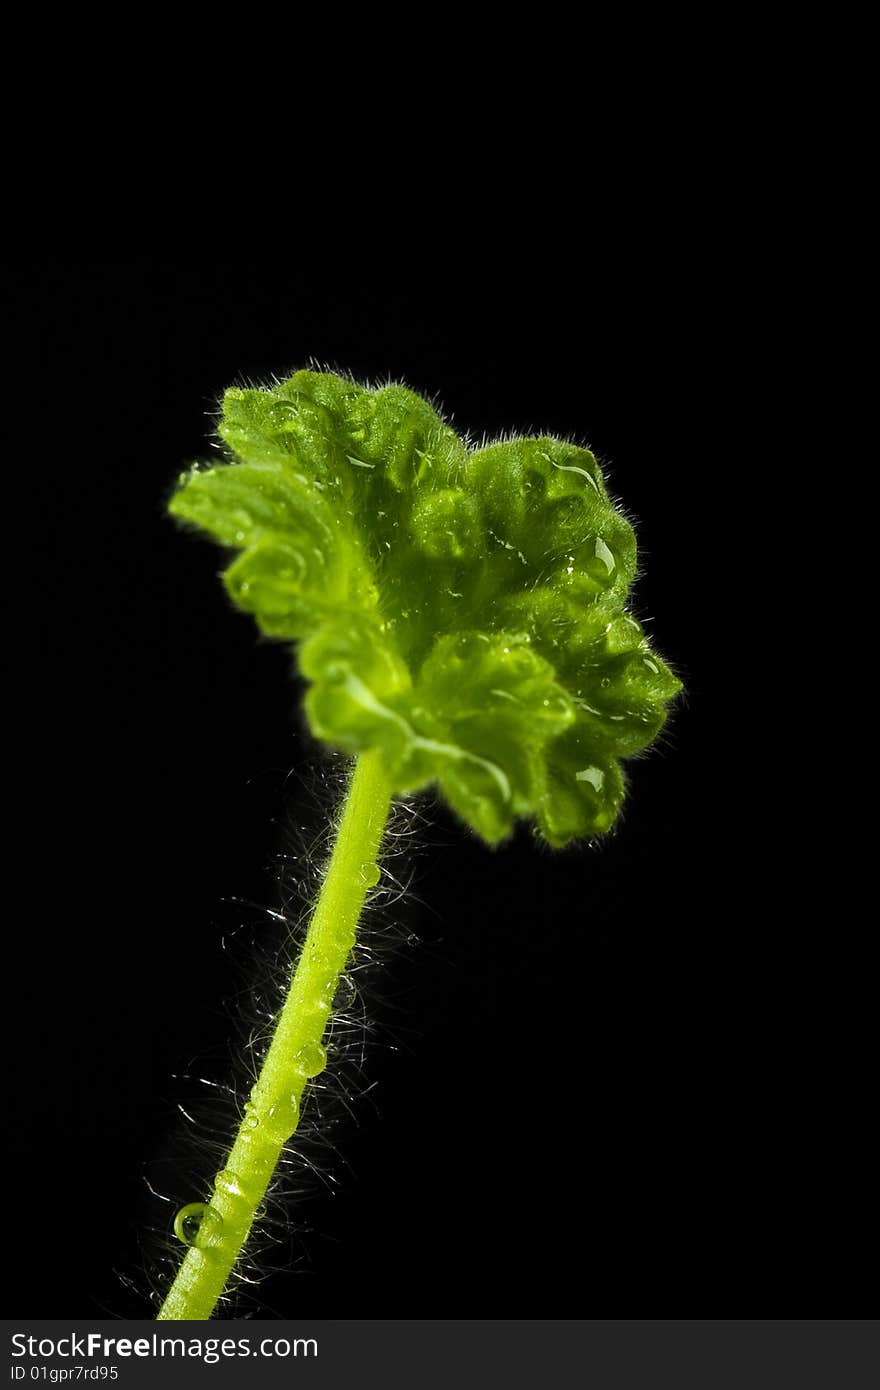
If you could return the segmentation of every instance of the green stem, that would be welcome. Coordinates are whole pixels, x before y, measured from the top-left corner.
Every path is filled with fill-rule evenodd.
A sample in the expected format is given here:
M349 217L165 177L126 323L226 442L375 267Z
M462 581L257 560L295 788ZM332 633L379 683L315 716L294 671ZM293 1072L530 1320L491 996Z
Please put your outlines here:
M355 765L337 836L316 907L262 1069L252 1089L236 1139L216 1180L207 1211L178 1219L192 1243L157 1318L169 1320L209 1320L239 1256L285 1144L297 1128L301 1098L308 1079L322 1070L327 1058L321 1042L339 979L355 939L355 931L367 890L379 878L375 863L390 808L391 791L377 752L364 754Z

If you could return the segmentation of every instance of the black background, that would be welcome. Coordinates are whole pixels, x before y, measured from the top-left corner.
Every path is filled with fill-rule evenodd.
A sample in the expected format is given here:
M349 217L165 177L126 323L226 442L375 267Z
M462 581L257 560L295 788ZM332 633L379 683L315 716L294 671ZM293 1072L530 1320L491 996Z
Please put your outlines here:
M282 1204L277 1246L257 1261L267 1278L237 1305L237 1315L614 1317L631 1311L764 1313L816 1295L856 1311L862 1286L854 1178L859 1060L841 1041L840 961L816 927L786 912L741 801L758 802L762 783L734 739L735 712L753 701L751 677L727 655L719 606L726 566L750 564L729 512L744 334L723 263L685 247L612 267L583 258L419 271L190 261L32 261L8 267L8 318L22 385L29 540L18 569L31 645L14 679L32 716L20 815L26 845L7 882L25 891L11 918L8 984L13 1203L3 1231L19 1276L7 1313L24 1316L149 1315L151 1283L167 1249L172 1205L150 1195L144 1179L176 1202L200 1197L230 1117L189 1075L224 1081L256 1014L247 987L265 992L283 927L259 908L280 906L276 855L293 853L326 822L338 765L321 790L321 755L304 730L288 653L258 640L249 620L231 611L216 580L220 556L167 521L162 505L182 465L209 452L212 406L225 385L294 369L312 357L369 379L391 376L438 397L458 425L477 434L536 428L590 442L637 523L644 571L634 606L688 686L656 751L631 766L631 796L619 830L599 847L555 856L536 848L525 830L499 852L486 851L430 799L419 802L417 849L395 871L415 878L411 894L385 912L378 965L363 981L373 1026L363 1071L370 1096L351 1096L310 1190ZM176 1106L208 1121L195 1136Z

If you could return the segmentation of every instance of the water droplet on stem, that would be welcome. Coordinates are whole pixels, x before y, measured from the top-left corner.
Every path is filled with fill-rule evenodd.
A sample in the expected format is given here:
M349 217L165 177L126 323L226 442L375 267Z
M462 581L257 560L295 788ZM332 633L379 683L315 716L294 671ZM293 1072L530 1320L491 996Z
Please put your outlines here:
M177 1213L174 1220L174 1233L182 1243L201 1250L210 1248L221 1238L223 1227L223 1219L219 1212L208 1204L197 1202L182 1207Z
M231 1170L226 1170L220 1171L215 1180L215 1187L218 1191L231 1196L243 1196L243 1192L240 1180L237 1174Z
M299 1073L308 1078L318 1075L326 1065L327 1057L325 1048L319 1043L311 1042L304 1045L299 1051L294 1059L294 1066Z
M266 1131L275 1141L286 1142L296 1130L299 1118L299 1099L294 1093L285 1099L276 1103L268 1110L265 1120Z

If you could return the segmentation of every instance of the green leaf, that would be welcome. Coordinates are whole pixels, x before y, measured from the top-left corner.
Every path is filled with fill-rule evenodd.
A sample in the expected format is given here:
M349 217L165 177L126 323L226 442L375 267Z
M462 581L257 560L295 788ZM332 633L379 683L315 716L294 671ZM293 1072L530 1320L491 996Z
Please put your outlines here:
M589 725L580 722L549 750L544 796L538 809L537 822L543 838L554 847L561 847L573 840L605 833L610 829L619 811L624 795L624 780L620 766L614 757L600 751Z
M439 638L421 671L414 697L416 718L439 747L436 764L439 787L454 808L489 841L494 843L510 832L515 816L534 815L543 789L543 764L548 745L575 721L575 709L566 691L557 684L552 666L531 649L527 635L470 633Z
M357 754L373 747L382 747L390 767L399 771L411 753L415 735L409 722L411 683L408 667L376 624L356 615L327 622L300 649L300 670L312 683L306 697L306 709L314 735Z
M619 760L645 747L655 736L681 683L654 652L626 606L637 567L633 528L608 497L601 471L591 451L548 437L506 439L471 452L428 401L399 384L372 390L337 374L303 371L266 389L232 389L225 394L218 433L230 451L227 463L185 475L169 506L172 513L237 553L223 576L229 596L270 636L300 642L299 668L309 683L305 711L314 735L355 754L377 748L396 792L433 786L478 834L492 844L509 834L517 818L530 819L554 846L609 830L620 808L624 786Z

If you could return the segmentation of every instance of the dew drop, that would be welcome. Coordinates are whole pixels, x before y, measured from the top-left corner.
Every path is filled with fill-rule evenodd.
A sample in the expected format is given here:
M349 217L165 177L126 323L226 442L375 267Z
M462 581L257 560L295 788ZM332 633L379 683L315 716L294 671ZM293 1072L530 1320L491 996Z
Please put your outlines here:
M174 1233L182 1243L200 1249L207 1249L215 1245L220 1238L223 1228L223 1219L219 1212L205 1203L197 1202L182 1207L177 1213L174 1220Z
M364 862L360 868L360 874L361 882L368 887L374 887L379 881L381 876L381 872L377 864L373 862Z
M278 1102L269 1109L265 1122L267 1132L275 1139L285 1143L296 1130L299 1117L299 1104L298 1097L292 1093L287 1099Z
M357 986L351 976L347 974L343 974L340 979L337 994L337 1008L341 1013L350 1010L353 1006L358 994Z
M260 1119L252 1102L247 1102L245 1106L245 1113L243 1122L246 1127L251 1130L255 1130L260 1125Z
M604 772L599 768L591 766L576 773L576 780L580 782L585 782L591 785L597 793L601 793L604 783Z
M322 1011L329 1012L332 1006L336 991L337 985L336 977L326 981L322 987L318 1002Z
M327 1058L325 1049L320 1043L312 1042L307 1044L295 1055L294 1064L298 1072L306 1077L313 1077L319 1074L325 1067Z
M613 553L606 543L601 537L596 537L594 546L596 559L604 566L608 576L614 572L616 565L615 557Z
M218 1191L233 1196L242 1196L243 1192L240 1180L237 1174L231 1170L223 1170L217 1176L215 1180L215 1186Z

